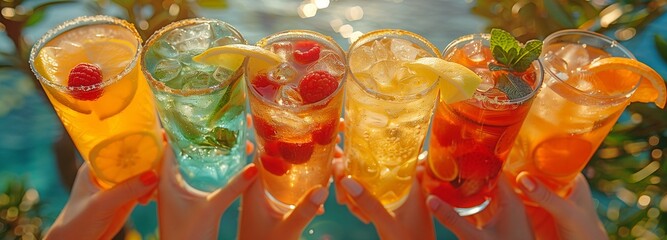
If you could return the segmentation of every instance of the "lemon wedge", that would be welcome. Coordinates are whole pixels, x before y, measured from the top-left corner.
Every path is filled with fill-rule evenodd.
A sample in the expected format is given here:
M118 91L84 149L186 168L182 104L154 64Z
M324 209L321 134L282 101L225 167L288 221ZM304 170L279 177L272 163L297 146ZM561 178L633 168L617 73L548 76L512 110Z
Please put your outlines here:
M220 66L228 69L235 70L241 66L245 57L250 57L249 65L262 65L263 68L269 68L277 66L283 61L280 56L270 51L254 45L236 44L225 45L211 48L192 58L195 61L203 64Z
M440 100L448 104L464 100L471 98L477 87L482 81L482 80L476 73L464 66L457 63L451 62L435 57L424 57L411 62L405 63L405 66L416 73L416 75L427 77L440 77L439 87L440 89Z

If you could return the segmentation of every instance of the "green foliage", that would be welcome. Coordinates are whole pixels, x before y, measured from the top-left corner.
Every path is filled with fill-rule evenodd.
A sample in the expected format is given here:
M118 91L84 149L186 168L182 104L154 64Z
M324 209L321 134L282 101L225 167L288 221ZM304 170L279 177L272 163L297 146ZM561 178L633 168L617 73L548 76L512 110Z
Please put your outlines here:
M29 189L26 185L27 179L10 179L2 192L0 192L0 239L40 239L42 232L41 230L42 220L40 211L41 205L37 191L33 189Z
M524 72L530 67L533 61L537 60L541 52L542 46L542 42L538 40L530 40L523 46L509 33L500 29L491 29L490 48L495 59L500 63L508 67L513 71L518 72Z

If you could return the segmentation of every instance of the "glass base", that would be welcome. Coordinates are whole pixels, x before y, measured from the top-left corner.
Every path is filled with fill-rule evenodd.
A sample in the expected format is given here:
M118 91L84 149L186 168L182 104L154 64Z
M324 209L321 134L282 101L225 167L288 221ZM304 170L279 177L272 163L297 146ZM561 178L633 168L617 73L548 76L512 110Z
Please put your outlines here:
M475 214L480 212L486 208L490 203L491 202L491 198L487 198L484 202L477 206L472 207L468 208L456 208L455 206L454 210L461 216L467 216Z
M272 208L281 213L286 213L294 209L296 205L288 204L284 203L273 196L267 191L265 189L265 194L267 197Z
M390 203L384 204L384 207L389 210L394 211L403 205L406 201L408 197L409 193L408 194L404 194L406 195L402 198L396 201Z

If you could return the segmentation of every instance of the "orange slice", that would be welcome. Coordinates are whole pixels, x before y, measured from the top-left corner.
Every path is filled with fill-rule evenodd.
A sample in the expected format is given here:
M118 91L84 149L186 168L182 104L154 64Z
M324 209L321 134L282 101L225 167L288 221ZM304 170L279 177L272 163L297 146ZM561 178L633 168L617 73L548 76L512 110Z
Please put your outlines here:
M559 137L549 139L539 144L535 149L533 153L533 156L535 167L545 174L552 176L560 177L569 176L582 170L585 166L594 150L593 145L589 142L581 138L568 136L570 137Z
M446 153L447 151L442 150L434 148L429 154L428 163L432 173L436 176L435 177L442 181L451 181L455 179L458 175L459 171L458 166L455 160L451 155Z
M160 142L153 132L146 131L139 131L120 134L104 140L95 146L90 152L89 159L92 170L104 186L121 182L131 177L139 174L152 168L161 156L162 151Z
M583 69L595 74L598 79L605 81L601 86L606 86L604 90L608 91L628 89L629 86L633 87L639 77L641 77L638 88L630 98L632 102L654 102L659 108L664 108L667 100L666 95L667 90L663 78L655 70L643 63L633 59L616 57L609 57L595 60ZM610 81L612 79L615 81Z

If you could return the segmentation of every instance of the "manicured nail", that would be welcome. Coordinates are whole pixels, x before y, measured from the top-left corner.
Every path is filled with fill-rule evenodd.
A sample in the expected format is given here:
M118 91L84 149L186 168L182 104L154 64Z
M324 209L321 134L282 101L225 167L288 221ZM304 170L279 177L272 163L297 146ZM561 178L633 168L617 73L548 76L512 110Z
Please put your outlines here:
M320 205L324 203L327 197L328 193L328 191L324 188L320 188L314 191L310 198L311 203L315 204L316 205Z
M257 166L253 164L249 166L248 167L242 174L243 178L247 180L249 180L256 176L258 172Z
M520 183L522 184L524 188L530 192L531 192L536 189L534 188L536 187L535 182L529 177L525 176L520 179Z
M352 197L356 197L360 195L361 194L363 190L361 185L356 181L350 178L343 178L341 181L343 187Z
M427 203L430 209L434 211L437 210L440 205L440 200L436 197L432 195L429 195L427 198Z
M154 184L157 183L158 179L157 175L154 171L150 170L145 172L140 175L140 180L145 186L149 186Z

